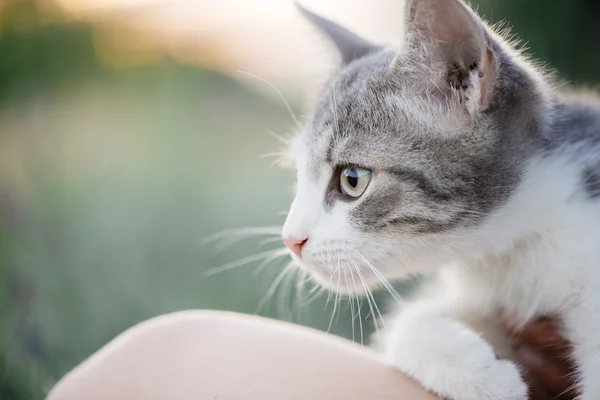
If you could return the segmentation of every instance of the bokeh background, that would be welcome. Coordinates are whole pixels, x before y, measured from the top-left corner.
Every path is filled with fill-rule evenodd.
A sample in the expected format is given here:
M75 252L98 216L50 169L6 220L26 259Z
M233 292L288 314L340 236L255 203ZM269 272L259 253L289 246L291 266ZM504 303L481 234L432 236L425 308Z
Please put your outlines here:
M282 275L287 259L278 257L257 273L261 260L253 255L280 248L277 233L292 195L293 174L271 166L274 158L260 156L280 149L278 138L296 130L292 113L302 122L316 89L336 65L335 54L297 14L291 0L1 0L0 5L0 400L38 400L58 378L121 331L146 318L177 310L208 308L260 314L315 327L360 342L360 322L366 335L372 330L372 320L364 304L360 321L353 317L347 298L335 311L326 294L317 295L289 269ZM535 57L558 69L563 80L594 85L600 77L600 3L593 0L479 0L472 3L492 22L507 20ZM402 39L402 0L308 0L303 3L377 41L400 43ZM260 236L224 235L224 240L207 244L204 240L208 235L239 227L262 227ZM382 308L391 303L389 294L377 295ZM400 284L397 289L403 293L412 286Z

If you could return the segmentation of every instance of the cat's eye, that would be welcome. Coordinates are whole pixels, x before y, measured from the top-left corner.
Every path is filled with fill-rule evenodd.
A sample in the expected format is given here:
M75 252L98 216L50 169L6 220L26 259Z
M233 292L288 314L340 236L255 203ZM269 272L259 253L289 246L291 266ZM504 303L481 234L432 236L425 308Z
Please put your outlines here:
M355 167L350 168L346 168L342 170L340 178L340 191L344 194L351 197L356 198L360 197L365 191L371 179L371 172L365 169Z

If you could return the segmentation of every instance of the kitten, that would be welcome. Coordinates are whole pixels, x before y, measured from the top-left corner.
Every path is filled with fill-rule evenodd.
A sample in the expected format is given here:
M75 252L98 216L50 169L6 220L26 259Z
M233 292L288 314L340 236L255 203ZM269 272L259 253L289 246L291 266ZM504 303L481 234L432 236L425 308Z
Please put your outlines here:
M460 0L408 0L405 19L406 34L403 48L387 48L372 44L338 25L305 11L338 48L344 65L323 95L303 132L292 141L291 154L297 170L297 192L283 230L284 241L304 268L324 285L343 291L361 290L410 275L438 272L437 287L404 306L386 325L384 361L418 380L424 387L441 396L455 400L498 399L526 399L528 390L510 354L510 343L497 324L503 314L514 316L521 325L539 315L558 315L564 322L564 335L573 343L581 400L600 400L600 231L600 103L597 99L571 96L555 90L549 81Z

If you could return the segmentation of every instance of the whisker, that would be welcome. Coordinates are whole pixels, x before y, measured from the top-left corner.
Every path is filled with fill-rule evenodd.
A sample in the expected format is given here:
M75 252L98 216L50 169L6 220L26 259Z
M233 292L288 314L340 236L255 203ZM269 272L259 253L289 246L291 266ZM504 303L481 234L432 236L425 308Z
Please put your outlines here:
M361 272L359 267L354 264L355 269L357 273L365 291L367 295L366 297L375 328L379 340L380 338L380 331L378 322L376 318L379 318L385 330L384 320L381 313L372 293L367 284ZM376 310L377 316L375 313Z
M287 136L289 137L285 137L280 134L278 134L271 130L267 130L267 133L282 144L284 148L288 148L291 142L293 137L290 135Z
M350 274L350 278L354 287L354 294L356 298L358 317L360 331L361 345L364 345L364 341L363 326L361 312L361 304L359 300L359 296L356 284L356 279L355 281L354 276L353 269L350 269L349 272Z
M258 157L262 159L267 158L277 157L275 158L285 157L286 155L285 153L281 151L276 151L278 152L272 152L263 154Z
M340 269L340 258L338 254L338 259L336 272L329 277L329 282L328 287L331 287L331 284L334 277ZM330 300L332 294L332 290L328 289L328 294L325 305L324 310L325 311L326 310ZM339 289L339 276L338 279L338 283L336 289Z
M329 333L331 329L336 311L337 307L338 309L338 304L339 290L335 291L334 301L334 305L332 313L327 330L327 333ZM338 261L338 266L335 272L334 272L338 277L336 287L336 289L339 289L340 277L341 274L339 264L339 259Z
M239 72L253 78L258 80L266 84L277 93L283 102L294 122L297 126L301 126L301 124L297 117L293 111L289 103L281 91L272 83L265 79L253 74L243 70L239 70Z
M383 323L383 317L377 304L375 300L374 296L361 272L359 267L355 265L357 274L358 274L361 281L365 290L367 293L367 298L371 297L370 298L372 303L377 313L377 314L382 321ZM373 313L373 310L371 310L371 313Z
M299 270L298 268L293 268L292 273L288 273L282 280L281 290L280 290L278 295L277 310L278 315L283 319L289 321L293 319L293 312L290 307L292 283L297 274Z
M286 76L280 76L282 75L279 76L294 84L305 91L306 93L310 94L313 92L308 89L308 88L297 81ZM319 99L315 99L317 104L324 113L324 110L320 100Z
M267 244L279 242L283 241L282 240L282 238L278 235L277 237L269 238L262 240L258 242L259 246L263 246Z
M282 251L285 249L276 249L263 252L246 257L239 260L228 263L221 266L209 269L204 272L203 277L208 277L216 274L221 273L244 266L250 263L262 260L262 259L274 256L273 259L287 255L287 251Z
M265 294L261 299L258 304L255 310L255 314L259 314L263 309L276 291L278 286L285 277L285 276L294 271L293 266L294 268L294 262L290 261L276 277L270 286Z
M309 295L313 295L307 300L307 304L310 304L322 295L327 289L324 287L316 285L315 286L313 283L314 287L309 293ZM310 275L309 277L309 283L310 281Z
M404 301L402 297L385 277L358 251L355 251L355 253L364 263L377 277L381 282L386 289L395 300L399 303L403 303Z
M224 248L232 245L239 241L256 236L276 236L280 237L281 233L281 226L268 226L266 227L249 227L229 229L210 235L201 240L201 245L207 245L222 241L226 241L227 243Z
M307 280L307 273L303 269L297 268L296 276L297 276L295 287L295 300L293 303L297 311L295 312L298 314L298 318L301 318L303 310L307 310L304 303L304 291Z
M261 273L270 263L276 259L286 255L287 254L289 254L289 250L286 248L282 248L275 251L273 251L273 254L268 256L258 265L253 273L254 278L255 277Z
M354 311L354 300L353 296L349 295L349 300L351 315L352 338L352 341L355 342L355 321L356 317ZM348 277L348 271L344 267L343 271L346 284L346 286L350 291L350 287Z

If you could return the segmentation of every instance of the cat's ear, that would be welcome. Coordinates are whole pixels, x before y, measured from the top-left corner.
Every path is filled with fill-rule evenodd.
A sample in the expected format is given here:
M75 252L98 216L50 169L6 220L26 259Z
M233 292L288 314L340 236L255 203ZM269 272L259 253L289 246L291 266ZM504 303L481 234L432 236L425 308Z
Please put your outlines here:
M340 55L344 65L348 64L355 60L377 51L379 47L353 33L349 30L308 10L296 2L297 7L307 19L321 31L336 47Z
M438 62L446 66L446 83L456 89L464 91L477 89L477 99L479 103L484 103L494 83L496 65L494 53L488 45L485 28L477 15L461 0L407 0L405 12L406 45L426 50L431 62Z

